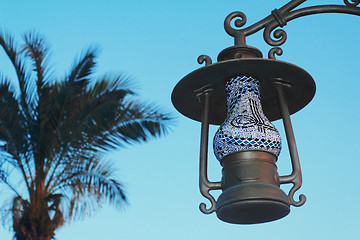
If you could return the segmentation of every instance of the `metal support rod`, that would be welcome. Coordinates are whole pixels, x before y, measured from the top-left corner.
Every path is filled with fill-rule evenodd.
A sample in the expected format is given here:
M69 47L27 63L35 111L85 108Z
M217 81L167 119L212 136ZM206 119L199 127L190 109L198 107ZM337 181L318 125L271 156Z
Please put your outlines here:
M221 182L211 182L208 180L207 171L208 147L209 123L209 108L210 96L212 91L212 87L206 87L197 91L197 95L199 100L203 105L203 112L201 128L200 151L200 157L199 180L199 186L201 194L210 201L211 205L210 208L206 208L205 203L201 203L199 207L201 212L208 214L213 213L216 209L216 202L213 196L208 192L211 190L221 189Z
M253 34L266 27L266 25L270 22L274 20L274 18L273 14L270 14L270 15L261 20L254 24L253 24L250 26L241 30L242 31L243 31L245 36L248 36ZM281 14L288 12L289 12L303 3L308 0L293 0L291 1L282 7L278 10Z
M280 176L279 179L280 184L293 183L293 186L289 193L289 200L292 205L296 206L300 206L304 204L306 200L305 195L301 194L299 197L300 201L295 201L294 196L295 192L301 187L302 183L302 177L300 163L296 143L292 126L289 112L287 103L284 92L284 87L292 87L287 83L286 83L281 80L276 80L274 83L276 89L277 89L279 101L280 108L284 126L290 154L292 167L292 174L285 176Z

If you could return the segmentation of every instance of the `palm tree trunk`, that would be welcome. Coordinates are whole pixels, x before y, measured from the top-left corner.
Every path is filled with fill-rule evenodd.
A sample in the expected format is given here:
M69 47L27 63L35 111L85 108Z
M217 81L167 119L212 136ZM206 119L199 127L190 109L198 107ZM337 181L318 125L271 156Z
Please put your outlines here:
M16 232L15 237L18 240L50 240L54 237L55 233L54 232L55 228L53 226L52 221L49 215L44 186L44 182L38 178L36 181L36 186L35 191L30 194L30 201L28 206L24 206L24 212L20 220L16 224L14 221L14 231Z

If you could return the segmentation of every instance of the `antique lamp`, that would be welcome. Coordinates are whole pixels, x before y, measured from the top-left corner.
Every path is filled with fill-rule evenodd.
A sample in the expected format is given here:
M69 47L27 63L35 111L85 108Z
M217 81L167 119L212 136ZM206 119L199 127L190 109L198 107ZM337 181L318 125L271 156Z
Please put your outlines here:
M185 116L201 122L200 165L200 190L203 196L211 201L211 205L208 209L204 203L200 203L200 210L204 213L208 214L216 211L218 218L226 222L238 224L252 224L273 221L286 216L290 211L290 206L302 206L307 198L301 194L298 201L294 199L295 192L301 187L302 179L298 154L291 122L290 115L304 108L312 99L315 93L315 83L311 75L301 68L289 63L275 59L275 54L282 55L282 49L278 47L286 41L286 32L282 29L274 29L286 25L289 21L304 16L322 13L346 13L360 16L360 0L344 1L345 5L319 5L293 10L307 0L293 0L279 9L275 9L271 14L262 20L246 28L240 29L246 22L246 16L241 12L234 12L227 16L224 24L226 32L235 38L235 45L220 52L217 63L212 63L210 56L202 55L197 59L200 64L205 62L205 66L198 69L185 76L175 87L172 94L172 101L175 108ZM276 163L281 149L281 139L278 131L271 122L282 117L290 154L292 166L292 174L285 176L278 176ZM210 182L207 177L207 161L209 124L221 125L215 135L213 145L214 152L222 167L222 182ZM268 53L268 58L263 58L261 51L246 44L245 37L264 28L264 39L269 45L274 46ZM294 184L287 195L280 188L280 184ZM209 191L221 189L222 193L216 201ZM233 20L236 28L231 27Z

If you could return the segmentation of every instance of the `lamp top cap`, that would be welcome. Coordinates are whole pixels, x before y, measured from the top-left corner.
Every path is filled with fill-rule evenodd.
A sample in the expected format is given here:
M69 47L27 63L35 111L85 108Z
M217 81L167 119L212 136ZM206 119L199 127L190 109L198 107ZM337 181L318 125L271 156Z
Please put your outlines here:
M254 47L243 44L239 44L225 49L220 52L217 58L218 62L235 59L255 58L261 58L263 57L262 52L258 49Z

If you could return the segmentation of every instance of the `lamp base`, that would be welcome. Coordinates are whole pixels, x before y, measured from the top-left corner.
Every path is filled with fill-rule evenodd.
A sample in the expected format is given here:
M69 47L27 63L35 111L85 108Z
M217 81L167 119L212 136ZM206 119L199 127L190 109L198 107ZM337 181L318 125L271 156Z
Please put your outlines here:
M286 216L290 211L290 205L288 196L280 189L279 184L276 164L275 163L277 158L273 153L257 150L247 150L233 153L226 156L220 161L223 167L222 174L223 172L222 185L223 192L219 197L216 204L216 212L219 219L226 222L238 224L251 224L262 223L276 220Z
M224 192L219 198L217 202L217 208L216 212L219 219L228 223L241 224L253 224L274 221L282 218L289 214L290 208L287 195L279 188L269 184L245 184L233 187Z

